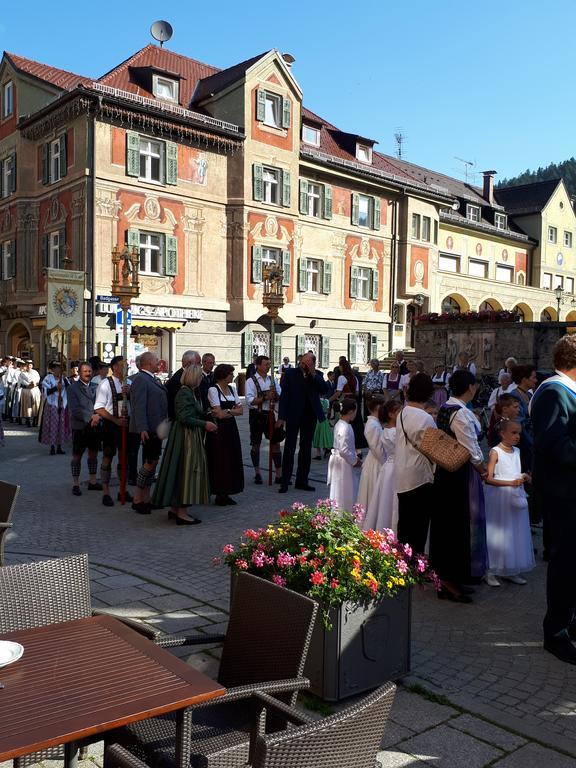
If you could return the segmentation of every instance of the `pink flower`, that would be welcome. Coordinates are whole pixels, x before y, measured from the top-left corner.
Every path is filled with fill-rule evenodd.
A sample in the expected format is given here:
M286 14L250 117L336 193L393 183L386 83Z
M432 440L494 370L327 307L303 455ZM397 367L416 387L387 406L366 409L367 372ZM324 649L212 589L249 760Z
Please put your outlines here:
M294 502L291 507L293 511L300 511L305 509L305 505L301 502Z
M296 561L296 557L285 552L279 552L276 559L277 565L282 568L290 567L294 565Z
M251 561L254 565L259 568L264 567L266 561L266 557L262 551L257 550L252 553Z
M219 557L213 557L212 560L212 565L214 566L218 566L222 564L222 559Z
M226 544L223 548L223 553L227 555L230 554L234 553L235 549L233 545L231 544Z
M399 573L403 575L407 573L409 569L407 564L405 561L401 560L397 562L397 569Z
M353 518L357 523L361 523L364 519L365 513L364 507L361 504L357 503L353 505L352 514Z
M427 562L423 558L419 557L416 562L416 570L420 573L424 573L426 570L427 566Z
M247 570L249 566L248 562L244 559L238 559L235 564L238 569L241 570Z
M413 551L409 544L405 544L404 547L404 552L405 556L409 558L412 557Z
M325 583L325 576L323 572L317 571L313 571L310 577L310 580L313 585L321 585Z
M339 581L335 578L333 578L330 583L331 588L335 589L338 588L339 584Z
M248 529L244 532L244 536L250 539L255 541L259 539L260 537L260 533L252 529Z
M284 587L286 586L286 579L280 575L275 573L272 577L272 581L279 586Z
M311 526L316 529L326 526L330 522L330 518L326 515L319 513L312 518L310 522Z
M338 510L338 504L336 500L327 498L325 499L318 499L316 505L317 507L322 508L326 508L329 510Z

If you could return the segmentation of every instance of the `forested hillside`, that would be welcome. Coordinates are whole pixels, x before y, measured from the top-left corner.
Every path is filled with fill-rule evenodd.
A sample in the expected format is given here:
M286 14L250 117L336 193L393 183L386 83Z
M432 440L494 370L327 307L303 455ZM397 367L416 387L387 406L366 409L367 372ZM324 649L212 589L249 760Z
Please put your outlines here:
M534 171L528 169L518 176L508 179L502 179L496 186L505 186L525 184L541 181L545 181L557 178L563 178L568 190L569 194L576 196L576 159L573 157L560 163L553 163L543 168L541 167Z

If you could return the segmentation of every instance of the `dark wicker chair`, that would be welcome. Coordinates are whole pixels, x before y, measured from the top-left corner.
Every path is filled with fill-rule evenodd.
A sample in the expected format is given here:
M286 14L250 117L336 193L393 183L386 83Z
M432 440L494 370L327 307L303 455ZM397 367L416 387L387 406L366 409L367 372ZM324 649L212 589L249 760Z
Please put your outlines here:
M309 686L309 681L302 676L318 605L310 599L252 575L240 574L235 585L228 628L225 636L168 637L159 639L159 645L169 646L223 642L222 656L217 680L228 690L225 695L210 703L189 708L185 717L184 736L184 764L177 767L175 753L176 719L170 715L139 722L111 734L107 741L121 744L139 759L156 768L228 768L245 765L249 758L251 738L264 731L284 729L287 721L282 711L264 721L266 705L254 694L259 691L270 694L289 708L294 705L298 690Z
M269 709L281 712L287 720L300 726L278 733L256 737L253 757L250 764L251 768L352 768L377 768L376 758L393 701L396 688L394 684L388 683L363 699L337 714L321 719L313 720L302 713L278 702L263 693L260 697ZM147 768L146 764L118 744L106 748L105 763L110 768Z
M0 480L0 566L4 566L4 541L7 533L12 526L11 519L15 506L17 497L21 486L11 484Z
M103 612L93 611L91 606L88 556L84 554L64 558L0 567L0 634L83 618ZM15 768L23 768L41 760L62 758L63 749L56 747L18 758L14 762ZM157 632L138 622L122 619L128 625L153 640L158 636Z

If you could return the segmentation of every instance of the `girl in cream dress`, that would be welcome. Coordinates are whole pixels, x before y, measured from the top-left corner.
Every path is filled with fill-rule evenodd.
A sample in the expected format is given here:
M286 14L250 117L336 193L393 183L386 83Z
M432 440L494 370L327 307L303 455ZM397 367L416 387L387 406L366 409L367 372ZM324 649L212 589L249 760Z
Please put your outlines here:
M382 436L382 425L378 417L379 406L384 404L384 398L378 394L368 398L367 407L369 414L364 429L364 435L368 445L369 451L363 463L358 493L357 502L366 510L375 490L379 473L385 457L381 440Z
M327 481L330 487L329 497L336 501L340 509L352 512L354 504L356 500L358 483L358 475L357 468L361 467L362 461L356 456L354 433L351 423L355 419L357 405L355 400L347 398L341 404L341 416L334 428L334 439L332 452L328 466L328 476Z
M375 489L370 499L362 526L362 530L381 530L388 528L397 533L398 509L398 501L395 484L394 461L396 438L396 419L401 409L400 402L393 400L384 405L380 406L379 415L385 425L381 437L381 444L384 457L384 461L380 469Z

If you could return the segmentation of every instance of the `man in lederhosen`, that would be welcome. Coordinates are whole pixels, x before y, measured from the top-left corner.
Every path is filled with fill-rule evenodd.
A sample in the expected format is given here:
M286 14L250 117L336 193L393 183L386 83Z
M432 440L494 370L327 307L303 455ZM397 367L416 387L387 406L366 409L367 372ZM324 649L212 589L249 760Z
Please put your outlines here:
M278 436L274 411L281 392L279 385L269 373L271 365L270 357L259 355L255 361L256 369L254 375L246 380L246 402L249 408L250 449L252 462L255 473L254 484L263 484L260 465L260 448L263 435L270 440L270 431L272 431L272 443L270 448L275 469L277 485L281 482L282 458L280 443L273 440Z
M89 474L88 491L102 491L102 486L96 479L98 453L100 449L101 437L100 416L94 413L94 406L96 390L90 386L92 371L90 364L86 362L81 362L78 367L78 379L71 384L68 390L68 404L70 415L73 439L71 470L73 483L72 492L75 496L81 496L80 483L81 463L84 452L88 452L88 470Z
M108 507L114 506L114 502L110 494L109 486L111 475L111 464L116 453L120 451L122 436L121 430L128 427L128 421L122 417L124 399L129 396L129 386L123 382L123 368L124 358L116 355L111 361L110 366L112 374L101 381L98 385L94 406L94 412L102 418L102 444L101 479L103 490L102 504ZM117 467L119 478L121 474L121 463L119 455ZM126 491L125 500L131 502L133 497Z

